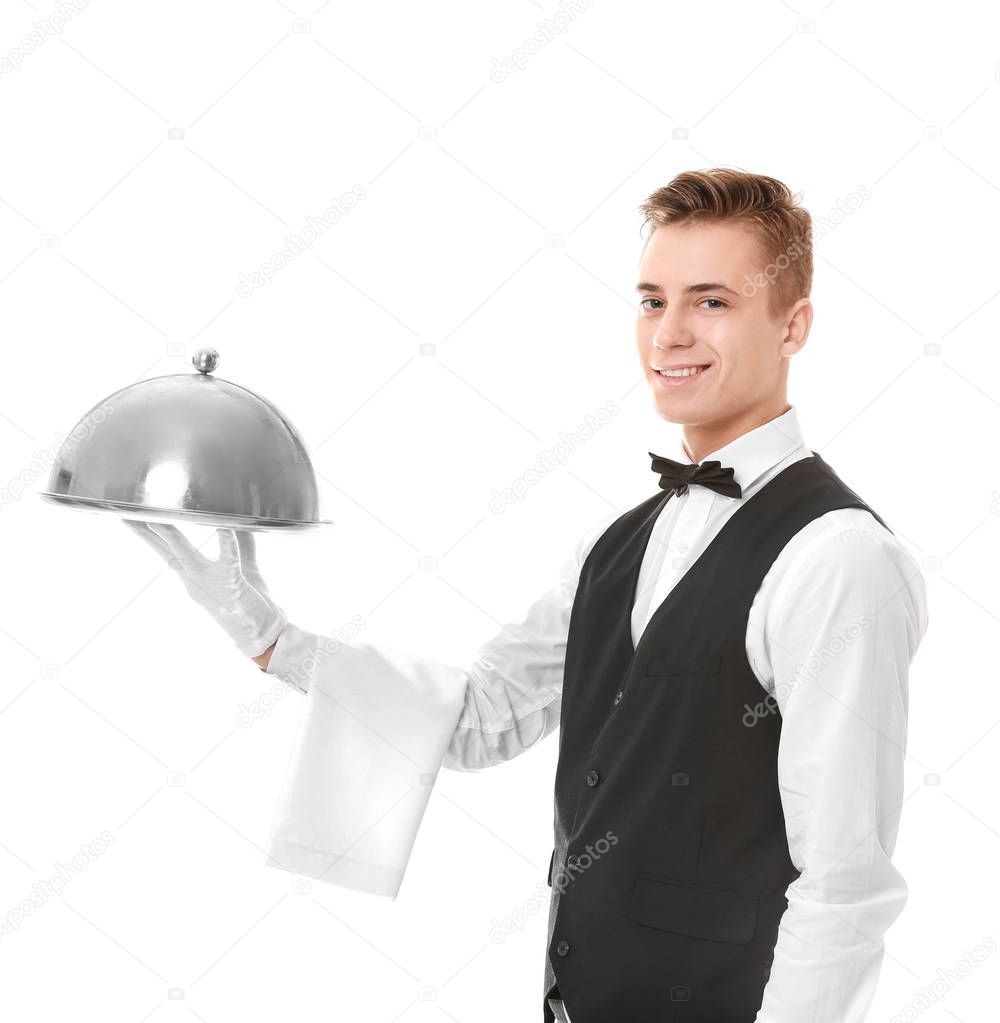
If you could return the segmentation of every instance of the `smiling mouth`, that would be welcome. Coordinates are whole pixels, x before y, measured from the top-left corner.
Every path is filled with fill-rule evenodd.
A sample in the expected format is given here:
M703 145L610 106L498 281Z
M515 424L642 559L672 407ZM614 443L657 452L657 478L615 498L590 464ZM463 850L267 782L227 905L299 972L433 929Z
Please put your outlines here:
M708 364L696 366L662 370L651 366L660 384L667 387L678 387L688 385L700 378Z

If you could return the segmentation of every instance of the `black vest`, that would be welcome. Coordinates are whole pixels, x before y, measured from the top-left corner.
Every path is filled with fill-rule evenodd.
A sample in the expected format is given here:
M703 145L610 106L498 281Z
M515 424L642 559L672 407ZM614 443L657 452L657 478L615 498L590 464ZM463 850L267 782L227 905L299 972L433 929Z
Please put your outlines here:
M790 858L777 780L777 752L782 722L776 701L765 692L747 661L745 642L750 608L768 570L790 539L810 521L836 508L866 508L884 527L886 523L834 474L817 452L790 465L740 505L654 613L634 649L630 621L642 559L655 521L672 492L662 490L616 520L599 538L583 564L571 615L566 651L554 804L555 845L549 870L551 892L544 985L544 1021L554 1020L547 998L563 998L574 1023L753 1023L762 1002L788 886L800 875Z

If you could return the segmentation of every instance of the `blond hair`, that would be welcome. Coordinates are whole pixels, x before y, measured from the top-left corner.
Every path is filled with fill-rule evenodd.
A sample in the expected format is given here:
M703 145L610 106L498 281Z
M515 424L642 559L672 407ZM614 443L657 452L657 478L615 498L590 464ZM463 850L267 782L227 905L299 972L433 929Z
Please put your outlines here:
M784 183L772 177L725 168L711 168L706 170L686 171L675 176L670 183L654 192L639 208L644 217L641 232L650 227L650 236L657 227L728 221L745 224L755 237L763 266L753 279L757 287L769 286L768 307L771 315L779 315L800 299L810 295L813 270L811 216Z

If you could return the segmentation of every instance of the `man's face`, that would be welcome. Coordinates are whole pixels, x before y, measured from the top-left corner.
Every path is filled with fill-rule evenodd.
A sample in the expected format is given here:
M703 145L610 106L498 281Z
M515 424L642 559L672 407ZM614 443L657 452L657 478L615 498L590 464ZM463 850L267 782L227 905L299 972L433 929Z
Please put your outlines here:
M770 418L784 402L787 358L804 343L812 311L799 316L790 329L790 316L809 301L805 298L779 317L772 317L768 304L773 286L751 287L764 267L754 236L743 226L719 223L655 228L640 259L636 337L641 365L653 392L658 414L669 422L704 427L763 414ZM697 375L680 378L664 378L653 367L705 366Z

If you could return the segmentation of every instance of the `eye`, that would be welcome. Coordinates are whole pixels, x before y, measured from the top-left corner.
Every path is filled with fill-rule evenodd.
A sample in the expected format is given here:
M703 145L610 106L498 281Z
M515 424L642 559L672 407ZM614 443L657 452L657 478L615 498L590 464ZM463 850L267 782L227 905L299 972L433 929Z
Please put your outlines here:
M646 302L659 302L662 306L662 300L654 298L645 298L640 301L640 307L647 310L651 307L646 306Z
M707 298L702 301L709 302L715 302L720 304L712 308L717 308L721 307L723 308L727 307L727 303L723 302L723 301L716 298Z

